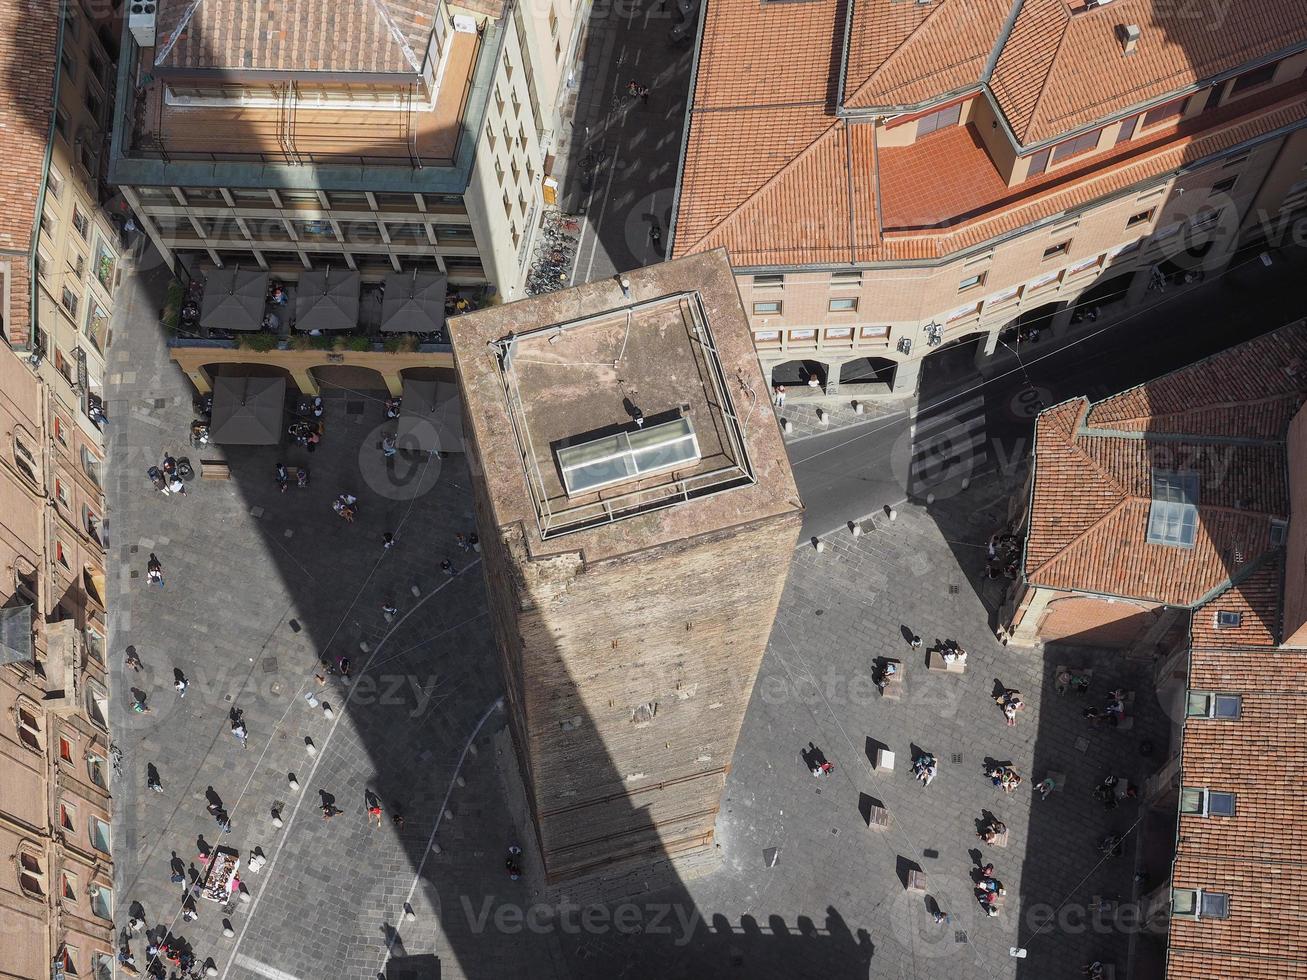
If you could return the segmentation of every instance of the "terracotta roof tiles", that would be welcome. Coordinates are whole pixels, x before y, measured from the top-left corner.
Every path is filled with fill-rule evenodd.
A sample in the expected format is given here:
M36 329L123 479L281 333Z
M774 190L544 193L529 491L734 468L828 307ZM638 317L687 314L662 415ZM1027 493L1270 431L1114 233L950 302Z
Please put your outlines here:
M1270 541L1271 519L1288 519L1287 454L1282 437L1307 388L1307 374L1295 379L1283 369L1307 353L1307 325L1299 322L1096 404L1087 410L1082 399L1043 412L1037 421L1033 486L1025 563L1026 580L1037 586L1112 595L1193 607L1233 582L1241 582L1273 549ZM1198 475L1197 530L1192 548L1147 543L1153 472L1158 469ZM1149 431L1146 413L1155 407L1164 421L1157 432ZM1239 593L1252 601L1252 591Z

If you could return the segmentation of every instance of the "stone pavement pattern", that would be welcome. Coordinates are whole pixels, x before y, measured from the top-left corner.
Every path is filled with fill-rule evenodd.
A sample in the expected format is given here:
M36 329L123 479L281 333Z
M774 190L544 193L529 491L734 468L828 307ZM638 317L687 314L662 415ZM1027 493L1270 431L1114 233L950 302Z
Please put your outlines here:
M117 329L110 378L114 727L126 768L115 790L119 919L139 900L150 923L174 923L179 890L167 880L172 851L192 865L198 838L270 856L262 872L242 874L251 896L229 913L235 938L221 936L223 910L202 901L200 921L173 927L228 977L420 977L705 976L743 965L758 976L1071 976L1088 954L1123 956L1124 938L1034 931L1021 913L1035 904L1129 894L1129 860L1097 868L1093 841L1134 814L1105 814L1088 797L1093 784L1162 725L1138 676L1142 721L1132 734L1091 733L1081 753L1077 704L1045 694L1049 674L1040 655L1002 649L986 632L984 608L974 589L988 532L1003 521L1007 489L996 481L869 526L862 538L832 534L823 554L801 545L740 742L718 829L723 865L710 876L637 896L622 912L554 910L534 921L543 892L503 874L504 847L522 838L522 817L504 797L499 682L490 649L480 570L446 580L435 567L443 555L463 564L452 537L470 522L466 472L456 458L431 471L384 468L376 448L382 416L374 393L328 390L327 438L315 455L268 448L232 450L232 481L194 481L183 499L149 491L143 472L165 448L180 452L192 409L186 383L168 362L145 288L134 284L127 329ZM983 850L1011 892L1002 918L981 919L968 882L976 820L989 808L1013 829L1007 851ZM1006 799L979 774L984 755L1011 759L1030 783L1049 767L1070 773L1072 785L1047 803L1032 802L1028 789ZM964 677L927 674L899 635L905 624L928 639L956 637L973 652ZM908 694L899 702L879 699L869 679L876 655L902 657ZM954 917L947 929L933 925L923 896L905 893L898 875L909 860L928 872L930 895ZM995 677L1025 693L1029 707L1017 728L1006 728L989 695ZM311 468L312 487L278 493L271 477L278 452ZM312 679L322 660L349 653L360 676L350 689ZM405 815L404 827L368 828L362 806L367 788ZM913 743L941 758L941 776L924 790L907 773ZM812 740L837 764L831 779L813 781L798 755ZM863 793L887 805L895 822L888 832L869 831L860 810ZM1076 653L1103 666L1094 697L1132 670L1108 654ZM329 511L339 489L361 496L360 522L348 527ZM234 832L221 840L204 800L211 785L231 814ZM868 739L885 743L899 753L896 773L872 773ZM144 561L153 550L165 565L166 589L144 588ZM246 750L230 736L228 712L242 708L252 736ZM148 692L151 714L130 713L130 686ZM124 675L123 650L134 644L147 670ZM320 789L344 812L325 823L318 811ZM145 791L146 764L158 765L165 793ZM191 681L184 701L170 689L175 667ZM333 719L303 700L304 690L333 705ZM382 556L383 530L398 530L399 546ZM1019 941L1031 949L1024 966L1006 954ZM400 608L394 624L380 615L386 598ZM284 828L273 827L270 808L280 800Z

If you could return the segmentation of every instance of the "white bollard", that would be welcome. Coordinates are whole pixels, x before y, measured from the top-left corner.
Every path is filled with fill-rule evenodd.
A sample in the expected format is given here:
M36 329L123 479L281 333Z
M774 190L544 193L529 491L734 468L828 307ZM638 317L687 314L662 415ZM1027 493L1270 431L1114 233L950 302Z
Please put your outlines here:
M330 705L324 702L323 705L323 711L325 718L329 720L334 717L334 713Z
M888 516L891 521L896 521L898 516L897 511L894 507L889 509Z
M309 736L304 739L306 751L309 756L315 756L317 753L317 748L313 741Z
M365 641L360 641L359 645L359 649L364 653L369 652L370 648L369 644Z
M239 892L240 900L242 902L250 902L250 897L249 893L246 889L242 888Z
M277 828L282 828L284 824L278 812L274 812L272 818L273 825Z
M300 790L300 785L294 773L288 773L288 783L291 790L296 791Z
M851 528L852 537L857 538L861 537L863 532L860 524L853 522Z
M926 502L928 506L933 505L936 498L934 492L927 494L926 498Z
M443 815L445 820L449 821L454 819L454 815L451 811L453 810L446 808Z
M421 597L421 592L420 588L416 585L412 585L410 591L414 597Z
M784 433L789 434L792 430L793 426L790 420L786 418L781 420L781 427Z
M816 551L821 554L825 549L825 545L823 541L817 540L814 546Z
M235 935L234 930L228 926L224 926L223 931L224 937L229 938L233 938Z
M460 775L456 777L456 785L461 788L466 786L466 779Z
M431 846L431 852L438 855L442 853L442 848L440 844L433 842Z
M816 411L818 420L821 425L825 426L829 426L829 414L823 409L819 407Z
M855 400L853 404L855 414L860 415L865 414L865 407L864 403Z
M969 477L964 477L961 481L961 489L966 491L969 487L971 482Z

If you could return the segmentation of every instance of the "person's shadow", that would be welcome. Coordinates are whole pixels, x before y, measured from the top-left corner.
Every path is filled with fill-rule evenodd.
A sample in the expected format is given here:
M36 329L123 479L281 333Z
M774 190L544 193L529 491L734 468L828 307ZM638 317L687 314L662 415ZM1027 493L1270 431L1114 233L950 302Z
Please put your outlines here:
M810 741L807 748L801 751L801 757L810 772L818 770L822 764L827 761L823 752Z

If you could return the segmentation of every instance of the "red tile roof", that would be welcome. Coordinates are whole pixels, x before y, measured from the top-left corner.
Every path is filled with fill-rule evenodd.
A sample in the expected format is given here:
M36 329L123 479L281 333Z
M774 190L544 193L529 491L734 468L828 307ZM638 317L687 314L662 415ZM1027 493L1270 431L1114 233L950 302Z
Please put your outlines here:
M1042 413L1036 424L1033 490L1024 570L1027 581L1035 586L1119 596L1194 608L1235 582L1242 590L1231 602L1265 598L1248 584L1271 554L1271 518L1288 519L1287 453L1283 439L1290 419L1307 393L1307 371L1289 373L1284 367L1307 359L1307 324L1299 322L1093 405L1079 398ZM1146 539L1151 502L1151 476L1154 470L1194 472L1198 478L1198 526L1193 548L1149 544ZM1270 612L1258 610L1265 629L1275 631Z
M1117 0L1106 8L1073 15L1065 0L937 0L928 4L851 0L846 22L844 0L813 0L800 4L759 4L754 0L708 0L683 165L673 246L674 256L725 246L737 267L931 260L978 245L1046 217L1074 209L1259 136L1307 122L1303 83L1281 85L1261 99L1246 99L1144 141L1087 158L1083 163L1009 189L970 134L952 129L909 148L876 148L874 126L843 121L835 109L840 84L849 109L937 102L948 92L979 89L988 60L997 58L988 85L1020 138L1039 141L1193 84L1196 79L1267 56L1289 39L1307 38L1307 5L1294 0L1240 0L1219 32L1196 26L1162 0ZM1123 57L1112 28L1126 15L1139 17L1144 36L1135 55ZM1190 50L1200 58L1186 75L1179 57ZM923 161L940 179L922 182Z
M0 184L0 254L0 262L7 262L9 307L5 325L10 343L21 347L29 341L31 284L29 258L51 122L54 72L58 70L58 43L59 5L0 3L0 61L5 67L0 85Z

